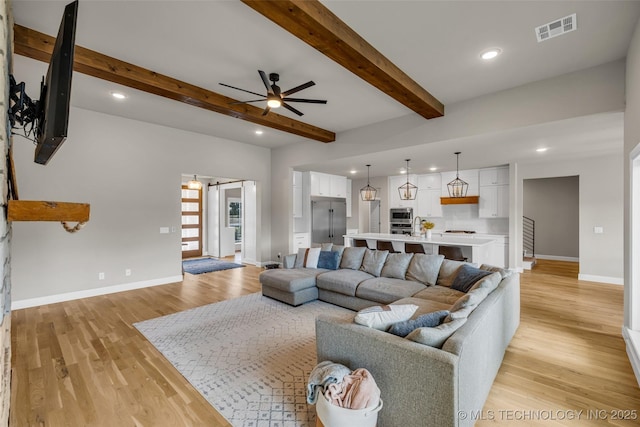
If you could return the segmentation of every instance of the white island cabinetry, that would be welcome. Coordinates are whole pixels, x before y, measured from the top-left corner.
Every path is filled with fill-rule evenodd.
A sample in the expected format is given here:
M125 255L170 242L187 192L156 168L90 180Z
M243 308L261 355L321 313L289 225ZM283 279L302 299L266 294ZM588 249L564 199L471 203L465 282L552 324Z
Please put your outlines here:
M404 252L404 247L405 243L415 243L422 244L426 254L437 254L440 245L453 246L461 246L464 256L467 257L469 262L480 264L490 264L494 259L492 256L494 239L490 238L471 238L435 233L430 240L423 237L417 237L405 235L374 233L361 233L355 234L344 235L345 242L345 246L353 246L352 239L365 239L370 248L375 248L377 240L391 241L396 251Z

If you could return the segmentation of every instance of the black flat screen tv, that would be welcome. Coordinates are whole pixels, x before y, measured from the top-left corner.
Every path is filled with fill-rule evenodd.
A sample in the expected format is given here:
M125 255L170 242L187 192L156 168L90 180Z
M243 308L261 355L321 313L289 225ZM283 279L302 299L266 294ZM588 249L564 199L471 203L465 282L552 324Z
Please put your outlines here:
M37 145L35 151L34 162L45 165L60 147L67 137L74 55L76 25L77 19L78 0L66 5L50 61L46 77L41 86L41 92L38 107L38 121L36 133Z

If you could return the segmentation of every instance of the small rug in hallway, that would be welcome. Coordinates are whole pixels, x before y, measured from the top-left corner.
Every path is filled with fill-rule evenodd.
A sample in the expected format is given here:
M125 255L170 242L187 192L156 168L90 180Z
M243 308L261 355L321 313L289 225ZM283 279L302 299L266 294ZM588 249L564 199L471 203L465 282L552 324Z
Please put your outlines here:
M354 315L352 311L319 301L293 307L256 293L133 324L211 404L235 427L315 427L315 406L306 404L306 382L311 371L316 364L315 333L315 318L320 314L336 315L348 318Z
M244 267L244 265L213 258L199 258L201 259L187 260L182 261L182 265L183 271L192 274L199 274L236 268Z

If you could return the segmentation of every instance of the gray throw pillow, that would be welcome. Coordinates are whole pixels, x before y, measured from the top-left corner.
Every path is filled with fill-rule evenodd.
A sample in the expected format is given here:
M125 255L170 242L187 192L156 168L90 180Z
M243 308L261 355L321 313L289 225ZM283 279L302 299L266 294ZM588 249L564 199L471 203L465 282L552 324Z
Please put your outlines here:
M447 339L458 329L466 323L466 319L458 319L449 322L445 322L436 327L431 328L427 327L419 328L410 333L406 338L415 342L434 347L441 348Z
M406 273L406 279L408 280L420 282L428 286L432 286L436 284L440 268L444 259L444 255L414 254Z
M338 258L339 262L340 265L340 261L342 257L345 247L346 246L340 245L334 245L336 244L332 245L331 251L340 253Z
M416 319L399 322L392 324L386 332L402 337L406 336L414 330L421 327L434 327L439 325L449 313L447 309L429 313L417 317Z
M405 279L405 275L407 271L410 262L414 254L412 253L390 253L387 258L380 275L384 277L400 279Z
M462 318L466 319L471 312L485 299L488 294L488 290L480 288L473 290L461 297L454 303L450 309L450 313L446 320L462 319Z
M510 270L495 266L486 264L481 264L480 269L492 272L498 272L502 275L501 276L503 279L508 277L512 274L513 274L511 270Z
M469 264L466 264L459 268L456 276L451 284L451 288L465 293L469 291L475 283L486 276L492 274L491 272L477 268Z
M470 290L471 291L479 288L486 289L489 293L496 289L500 283L503 277L500 272L495 272L478 281L474 284Z
M440 268L436 285L447 287L450 287L452 282L456 276L459 268L464 265L469 264L461 261L456 261L444 259Z
M364 256L360 270L370 274L376 277L379 277L384 264L387 257L390 251L384 250L372 250L367 248L365 252Z
M341 269L346 269L359 270L366 250L368 248L362 247L346 247L344 250L341 261L340 266Z

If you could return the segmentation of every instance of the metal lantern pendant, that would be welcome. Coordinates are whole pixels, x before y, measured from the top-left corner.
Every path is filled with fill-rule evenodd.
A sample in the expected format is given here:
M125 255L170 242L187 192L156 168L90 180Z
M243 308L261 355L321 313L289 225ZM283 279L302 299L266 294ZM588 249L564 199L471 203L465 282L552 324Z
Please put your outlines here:
M459 177L459 156L462 152L455 152L456 156L456 178L447 184L449 195L451 197L466 197L468 189L469 184L461 179Z
M407 182L399 187L398 189L401 200L415 200L416 198L418 187L414 185L409 182L409 163L410 159L406 159L407 164L406 168Z
M372 201L376 199L377 190L374 187L370 186L369 173L369 169L371 165L367 165L367 185L360 190L361 198L364 201Z

